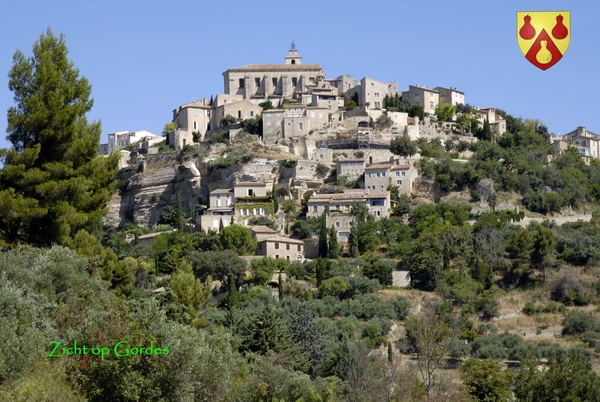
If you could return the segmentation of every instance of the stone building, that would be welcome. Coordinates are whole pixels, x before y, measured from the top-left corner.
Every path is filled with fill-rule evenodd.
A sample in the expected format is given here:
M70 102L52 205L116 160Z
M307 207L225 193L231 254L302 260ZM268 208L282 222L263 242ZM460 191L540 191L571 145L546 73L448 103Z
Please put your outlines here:
M439 104L449 104L454 105L461 104L465 104L464 92L460 91L453 87L447 88L437 86L433 90L439 92Z
M100 144L100 145L97 149L98 153L102 155L109 155L115 150L119 150L141 141L147 141L151 143L159 142L164 140L163 136L159 136L145 130L133 131L135 132L123 131L108 134L108 142Z
M418 172L414 165L408 164L404 164L400 165L396 165L391 168L389 173L392 185L399 187L399 194L411 194L413 188L413 184L418 177Z
M331 213L344 213L349 214L353 205L362 204L368 207L369 213L378 218L385 217L389 217L390 199L390 191L346 190L342 193L326 194L316 194L312 195L308 202L308 208L307 217L320 217L324 212Z
M600 136L587 130L584 126L579 126L577 129L561 136L552 136L550 140L559 155L563 153L569 146L573 146L577 148L579 152L583 155L588 163L590 158L600 160Z
M344 176L349 180L356 180L364 174L365 170L365 163L364 159L338 159L336 167L336 171L337 177Z
M407 101L412 105L418 105L423 107L425 113L433 115L435 111L435 107L440 103L440 94L437 90L424 87L417 85L409 85L409 91L402 91L402 100Z
M390 170L394 165L391 163L385 163L383 164L372 164L365 168L365 176L364 181L365 189L368 190L387 191L389 186L391 183Z
M291 262L295 261L302 262L304 261L304 241L276 235L268 237L264 237L261 239L257 239L257 244L256 255L263 256L267 256L275 258L281 258Z
M496 133L496 135L500 136L506 132L506 121L500 115L495 113L495 108L489 107L491 108L476 108L475 112L478 114L478 119L482 125L485 119L487 119L490 125L491 130Z
M257 104L270 98L275 106L281 105L284 99L301 99L302 94L308 94L309 87L316 86L318 82L324 80L324 72L320 64L302 64L302 59L292 42L292 46L285 58L285 64L251 64L241 67L229 69L223 73L224 79L224 93L238 95Z
M168 144L175 149L179 149L184 146L193 144L193 132L198 132L200 135L200 140L203 140L207 131L211 130L211 125L212 107L209 100L206 98L182 105L173 111L173 118L172 122L176 124L177 128L174 132L168 134Z
M210 125L215 128L221 127L221 122L224 117L228 115L232 116L239 122L246 119L254 118L261 115L262 107L258 106L246 99L232 102L225 102L219 105L215 105L215 108L213 112L213 117Z
M262 113L263 119L263 141L267 144L273 144L282 139L290 139L308 135L312 129L313 132L324 128L327 124L329 119L328 115L329 111L325 108L313 107L307 107L303 105L285 105L283 109L275 109L267 110Z
M361 86L359 94L359 102L358 106L363 106L369 109L380 109L385 107L383 101L386 95L395 96L398 92L398 86L397 82L382 82L366 77L361 80Z

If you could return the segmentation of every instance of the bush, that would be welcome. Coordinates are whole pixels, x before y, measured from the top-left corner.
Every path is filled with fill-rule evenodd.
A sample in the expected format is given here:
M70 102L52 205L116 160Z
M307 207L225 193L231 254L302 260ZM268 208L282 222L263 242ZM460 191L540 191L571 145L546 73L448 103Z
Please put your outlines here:
M580 311L571 311L565 318L562 323L563 327L562 333L566 335L573 334L581 334L590 331L595 331L600 330L600 324L591 314Z
M410 307L410 303L405 297L399 296L394 299L388 301L393 307L396 314L396 318L400 320L404 320L409 312Z
M318 163L316 167L316 173L321 176L325 176L330 170L330 168L324 164L320 163Z

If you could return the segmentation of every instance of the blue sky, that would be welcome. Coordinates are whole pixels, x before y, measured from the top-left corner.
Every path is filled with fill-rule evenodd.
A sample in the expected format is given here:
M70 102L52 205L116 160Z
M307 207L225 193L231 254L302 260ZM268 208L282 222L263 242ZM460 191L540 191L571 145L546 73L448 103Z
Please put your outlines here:
M102 120L104 142L109 132L144 129L159 134L178 105L223 92L223 70L248 64L282 63L293 39L305 63L320 63L329 79L348 73L359 79L366 76L383 81L397 81L401 91L410 85L455 87L464 91L467 103L475 106L500 108L517 116L540 119L554 133L566 133L580 125L600 134L600 111L595 94L600 93L600 33L596 28L600 10L598 1L388 1L209 1L180 1L171 3L154 1L26 1L0 0L0 69L4 82L0 87L0 108L3 114L0 147L5 147L6 110L14 103L7 76L16 48L30 56L33 43L50 26L56 34L65 33L70 58L92 85L95 102L89 118ZM547 71L538 70L524 58L516 42L516 11L571 11L571 44L563 59Z

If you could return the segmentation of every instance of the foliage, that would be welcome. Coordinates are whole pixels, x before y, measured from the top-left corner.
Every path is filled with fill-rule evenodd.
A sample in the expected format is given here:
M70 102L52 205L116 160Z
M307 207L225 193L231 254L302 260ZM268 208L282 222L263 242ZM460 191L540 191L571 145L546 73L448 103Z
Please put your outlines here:
M468 388L470 394L480 401L492 402L501 401L508 401L512 399L512 394L509 388L513 378L512 370L502 370L499 364L490 359L481 360L467 359L461 367L462 380Z
M285 271L288 266L287 260L281 259L277 259L270 257L266 256L259 259L255 259L251 261L250 266L250 270L253 276L254 283L258 285L265 285L271 281L274 274L277 272Z
M263 111L266 110L276 109L270 99L266 101L262 102L258 104L263 110Z
M411 141L406 131L405 131L402 136L397 136L393 138L390 144L390 150L393 154L405 157L411 157L417 153L417 147L415 142Z
M316 173L321 176L324 177L330 170L330 168L324 164L320 163L318 163L316 167Z
M229 114L228 114L222 118L221 121L221 126L225 127L230 126L237 123L237 119L233 116Z
M192 271L192 267L189 263L185 263L180 267L178 271L173 274L170 285L175 292L177 296L175 300L175 304L180 304L186 307L186 311L192 321L196 318L200 309L212 296L211 292L212 282L209 276L204 285L199 279L195 278Z
M224 228L219 234L223 249L235 251L239 255L252 255L256 252L257 240L252 235L250 229L240 225L233 224Z
M242 128L247 132L254 135L262 135L263 129L263 123L261 114L254 117L243 120L241 123Z
M388 115L384 113L379 116L376 120L376 127L381 130L389 129L393 124L392 120Z
M248 220L248 224L251 226L258 225L266 226L274 230L279 230L277 223L265 216L254 216Z
M196 277L206 280L209 276L215 279L222 280L226 278L240 278L245 273L247 265L246 261L242 259L232 250L224 250L222 251L205 251L207 252L194 251L189 255L188 259L192 265Z
M456 106L451 104L446 103L444 104L439 104L435 107L435 111L434 112L438 121L442 122L443 121L450 121L456 113Z
M173 132L178 128L176 123L174 122L169 122L165 124L162 131L162 135L165 137L169 134Z
M392 272L396 266L396 262L392 260L384 259L379 259L375 261L367 264L363 269L363 274L368 278L373 279L377 279L379 283L383 286L391 286L393 281Z
M88 228L106 213L106 208L115 188L115 177L117 169L117 154L105 158L97 154L101 131L100 122L87 122L86 114L92 109L91 86L85 77L79 77L79 72L68 58L64 35L57 38L49 28L47 33L41 35L33 47L33 56L27 58L20 50L13 55L13 65L9 73L9 89L13 91L16 104L8 109L7 138L14 147L0 151L3 167L0 173L0 237L7 243L24 242L39 245L48 246L53 243L62 243L81 229Z
M330 259L335 259L339 257L339 247L337 237L337 232L333 226L329 229L328 233L328 237L327 256Z
M291 226L291 232L292 236L301 240L311 238L313 233L313 229L312 225L305 220L298 220Z

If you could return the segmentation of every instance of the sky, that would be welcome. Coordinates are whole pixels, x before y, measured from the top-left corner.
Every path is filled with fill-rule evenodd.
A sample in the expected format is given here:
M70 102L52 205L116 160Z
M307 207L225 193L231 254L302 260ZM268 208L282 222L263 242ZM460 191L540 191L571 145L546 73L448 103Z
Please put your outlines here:
M0 82L0 109L2 113L0 147L11 146L5 139L6 111L15 103L8 87L8 76L14 52L19 49L29 57L35 40L50 27L56 35L64 33L70 59L91 84L94 106L88 115L88 120L102 120L102 143L110 132L144 130L157 134L172 117L172 111L182 104L223 92L223 72L229 68L252 64L282 63L293 40L304 63L320 63L329 79L348 73L358 80L365 76L384 82L397 81L400 92L410 85L454 87L464 92L466 102L472 106L500 108L517 117L540 119L554 134L564 134L581 126L600 134L600 109L594 93L600 93L600 31L596 30L600 1L463 1L459 0L383 1L227 1L167 1L0 0ZM516 15L517 11L571 11L571 42L562 60L545 72L526 61L517 44Z

